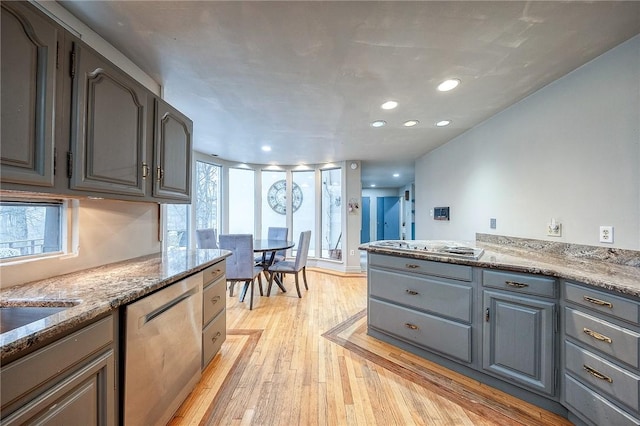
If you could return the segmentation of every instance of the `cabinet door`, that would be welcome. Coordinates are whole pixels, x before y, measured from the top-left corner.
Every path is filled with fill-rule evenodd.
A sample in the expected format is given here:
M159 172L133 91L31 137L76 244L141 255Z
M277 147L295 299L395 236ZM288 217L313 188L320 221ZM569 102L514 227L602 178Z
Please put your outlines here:
M3 182L53 187L53 160L55 106L57 69L57 44L63 30L21 2L1 2L1 88L1 138L2 144L0 173Z
M76 42L73 49L74 65L72 69L73 78L71 151L73 156L71 170L70 185L72 189L105 193L129 195L145 197L145 178L148 172L146 157L147 130L146 125L148 102L148 92L140 85L88 47Z
M511 381L546 394L553 395L555 391L554 368L554 321L556 308L554 303L500 292L484 291L485 320L483 330L483 368L488 371Z
M192 121L161 99L156 99L156 112L155 116L156 124L154 143L155 167L153 196L186 202L190 202L191 196L191 156L192 134Z

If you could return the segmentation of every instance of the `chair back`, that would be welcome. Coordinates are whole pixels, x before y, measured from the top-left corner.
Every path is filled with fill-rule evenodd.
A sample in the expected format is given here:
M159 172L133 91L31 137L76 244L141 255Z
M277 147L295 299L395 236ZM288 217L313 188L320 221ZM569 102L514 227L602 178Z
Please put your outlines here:
M311 230L307 231L301 232L297 249L295 262L294 269L297 271L301 270L302 268L306 266L308 253L310 245L311 235Z
M268 239L273 240L287 240L288 236L288 227L268 227ZM286 257L286 250L280 250L275 253L281 256Z
M226 258L226 279L229 281L237 280L239 281L252 280L254 276L254 265L253 238L253 234L220 234L219 241L220 248L232 251L232 255Z
M218 249L217 240L217 231L213 228L206 229L200 229L196 230L196 236L197 248L206 249Z

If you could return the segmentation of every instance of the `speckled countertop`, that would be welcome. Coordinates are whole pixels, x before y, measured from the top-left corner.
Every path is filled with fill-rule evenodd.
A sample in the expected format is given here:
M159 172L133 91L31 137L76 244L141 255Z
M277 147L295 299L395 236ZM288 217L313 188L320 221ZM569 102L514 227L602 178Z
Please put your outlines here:
M483 234L476 234L476 241L471 243L476 247L484 249L484 253L478 260L434 254L426 252L399 250L393 248L379 247L367 244L360 246L360 249L375 253L398 255L411 258L466 265L483 268L499 269L518 272L545 275L569 280L617 292L640 299L640 252L638 251L579 245Z
M202 270L230 255L228 250L179 250L146 256L76 272L5 289L0 292L0 305L5 306L23 306L41 302L44 306L61 303L71 305L68 309L24 326L0 334L1 360L8 358L42 341L49 340L81 324L103 315L123 305L136 300L158 289L165 287Z

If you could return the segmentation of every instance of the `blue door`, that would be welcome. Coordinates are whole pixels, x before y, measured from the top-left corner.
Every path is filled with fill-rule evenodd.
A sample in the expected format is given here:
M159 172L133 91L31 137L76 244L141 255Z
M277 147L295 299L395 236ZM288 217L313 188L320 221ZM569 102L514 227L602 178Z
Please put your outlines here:
M361 236L361 243L366 243L370 241L370 197L362 197L362 213Z
M395 240L400 239L400 198L396 196L394 197L377 197L377 240Z

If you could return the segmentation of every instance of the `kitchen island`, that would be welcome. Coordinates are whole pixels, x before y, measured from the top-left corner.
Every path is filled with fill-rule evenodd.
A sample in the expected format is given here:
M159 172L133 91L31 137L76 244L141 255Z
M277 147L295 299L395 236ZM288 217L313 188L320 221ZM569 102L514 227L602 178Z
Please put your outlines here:
M556 243L551 242L478 234L465 256L464 244L453 244L455 249L447 253L440 245L429 242L375 242L360 247L368 252L368 334L564 416L579 424L640 424L638 385L640 381L640 252Z

